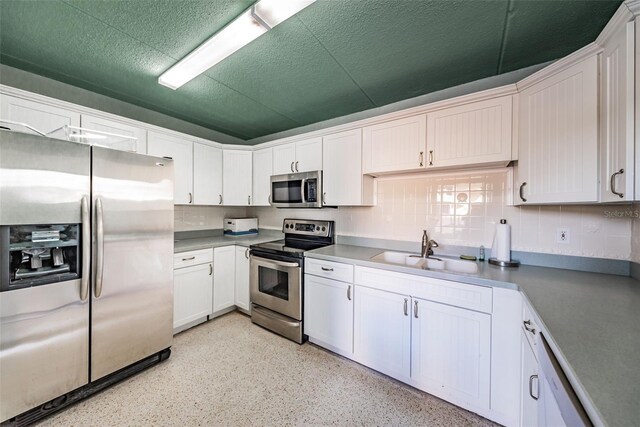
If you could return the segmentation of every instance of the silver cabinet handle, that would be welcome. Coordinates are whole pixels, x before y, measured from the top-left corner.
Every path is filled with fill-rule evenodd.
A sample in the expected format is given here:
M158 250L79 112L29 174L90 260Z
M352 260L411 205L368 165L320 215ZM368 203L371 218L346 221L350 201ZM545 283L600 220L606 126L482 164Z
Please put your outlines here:
M433 166L433 150L430 150L429 153L429 166Z
M530 326L531 324L531 320L525 320L527 321L523 321L524 327L528 332L530 332L535 335L536 331L535 328L531 328Z
M189 204L192 204L193 202L193 196L191 192L189 192Z
M624 173L624 169L620 169L619 171L613 173L610 179L610 184L611 192L616 195L623 199L624 195L624 194L616 191L615 179L617 175L625 174Z
M424 153L422 150L419 154L419 165L421 168L424 164Z
M210 269L209 275L212 276L213 272L213 264L209 264L209 271Z
M299 172L298 167L298 163L300 162L296 161L295 164L295 168L296 172Z
M524 182L520 185L519 190L519 196L523 202L527 202L527 200L524 196L523 192L524 188L527 184L528 183Z
M418 318L418 301L416 300L414 300L414 317L417 318Z
M533 381L534 379L538 379L538 375L531 375L529 379L529 392L530 396L535 400L539 400L539 396L535 396L533 393Z
M404 300L404 315L407 316L408 316L408 300L406 297Z
M291 162L290 168L291 170L291 172L295 172L294 169L294 162Z
M246 248L245 253L245 258L248 259L249 259L249 248Z
M221 193L219 196L219 205L222 205L223 199Z
M104 234L103 211L102 199L97 198L95 203L96 213L96 272L94 293L96 298L100 297L102 291L104 259Z
M251 203L251 197L249 194L248 199L248 205L252 204Z
M268 197L268 204L271 204L271 194L269 194Z
M351 285L349 285L347 289L347 297L350 302L352 300L351 295Z
M333 268L321 267L322 270L325 271L331 272L335 270Z
M322 199L322 204L325 205L326 203L326 192L323 192Z
M82 243L82 258L81 262L82 274L80 292L80 300L85 302L88 296L89 278L90 266L89 268L90 258L90 245L91 240L90 221L89 204L87 196L85 196L81 199Z
M197 257L193 256L192 257L186 258L182 258L182 261L186 261L193 260Z

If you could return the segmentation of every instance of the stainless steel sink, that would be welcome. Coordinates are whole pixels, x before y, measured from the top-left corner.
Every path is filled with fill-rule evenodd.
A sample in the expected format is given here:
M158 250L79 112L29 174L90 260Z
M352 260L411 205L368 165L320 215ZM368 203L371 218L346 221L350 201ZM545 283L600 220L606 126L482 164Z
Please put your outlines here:
M441 256L435 256L432 258L423 258L418 254L407 253L403 252L385 251L371 258L372 261L382 262L387 264L402 265L420 269L439 270L461 273L475 274L478 270L478 266L476 262Z

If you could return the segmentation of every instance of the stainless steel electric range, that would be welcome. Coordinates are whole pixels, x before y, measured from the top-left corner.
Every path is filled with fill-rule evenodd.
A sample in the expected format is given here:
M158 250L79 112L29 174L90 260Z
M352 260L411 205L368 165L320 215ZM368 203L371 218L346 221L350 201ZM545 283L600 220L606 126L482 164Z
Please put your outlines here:
M283 224L284 240L258 244L250 246L250 280L251 314L252 322L257 324L301 344L306 340L303 329L304 265L304 252L334 244L334 221L291 219L284 219Z

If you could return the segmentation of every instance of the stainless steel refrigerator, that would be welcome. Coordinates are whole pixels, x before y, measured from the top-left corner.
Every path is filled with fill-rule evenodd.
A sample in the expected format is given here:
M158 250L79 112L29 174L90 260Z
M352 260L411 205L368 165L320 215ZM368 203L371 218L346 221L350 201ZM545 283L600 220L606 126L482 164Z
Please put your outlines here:
M173 164L172 160L8 131L0 131L0 422L10 419L17 424L34 420L168 357L172 340L173 294Z

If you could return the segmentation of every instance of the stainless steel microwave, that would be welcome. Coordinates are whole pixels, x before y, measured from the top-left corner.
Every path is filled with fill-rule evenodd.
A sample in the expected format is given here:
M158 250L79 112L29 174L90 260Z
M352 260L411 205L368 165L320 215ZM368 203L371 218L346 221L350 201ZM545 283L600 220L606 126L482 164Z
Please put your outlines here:
M271 184L270 201L271 205L280 208L322 208L322 171L307 172L277 175L271 176Z

